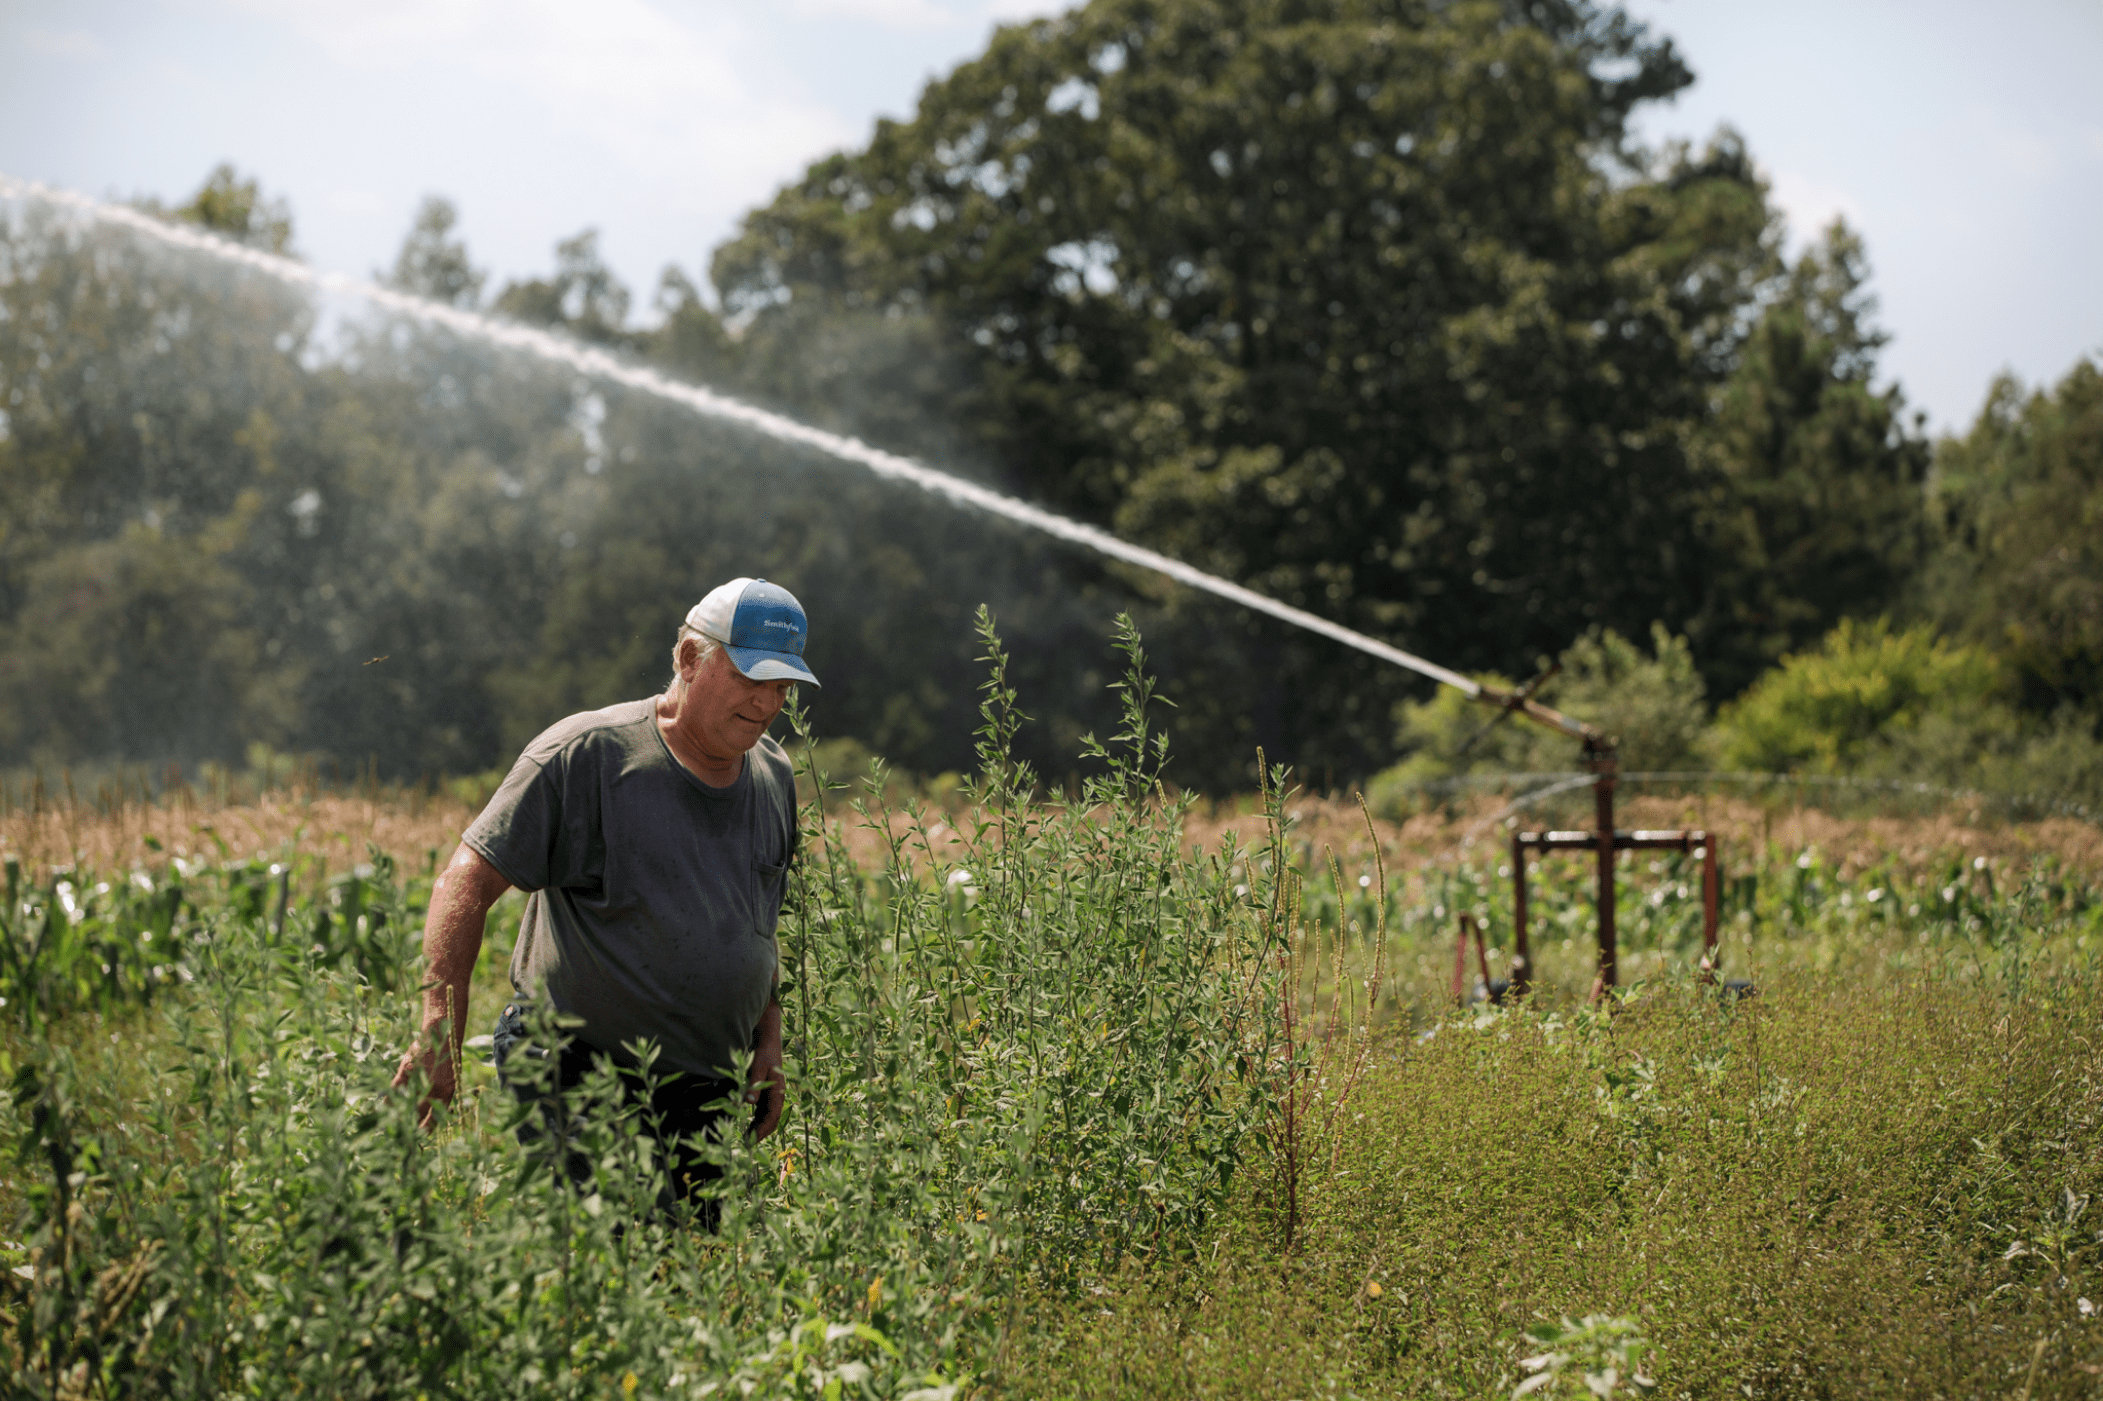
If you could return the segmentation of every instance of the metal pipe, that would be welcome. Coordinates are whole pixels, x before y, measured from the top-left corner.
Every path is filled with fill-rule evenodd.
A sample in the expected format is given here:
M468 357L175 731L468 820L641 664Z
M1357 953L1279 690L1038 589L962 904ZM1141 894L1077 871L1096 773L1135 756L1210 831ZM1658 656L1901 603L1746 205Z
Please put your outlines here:
M1616 830L1614 837L1617 849L1667 849L1691 852L1700 849L1703 833L1672 830ZM1598 833L1588 830L1556 830L1543 833L1521 833L1520 838L1526 845L1546 850L1592 850L1598 845Z
M1511 841L1511 857L1514 885L1515 929L1514 952L1509 983L1509 994L1514 1000L1524 997L1530 989L1531 975L1528 896L1526 864L1527 853L1522 834L1514 830Z
M1702 833L1703 870L1702 877L1704 920L1704 944L1700 979L1705 983L1713 983L1719 962L1720 886L1721 878L1718 836L1712 832Z
M1720 839L1716 833L1702 830L1650 830L1616 831L1603 824L1599 831L1558 830L1542 832L1514 831L1511 840L1516 929L1513 987L1524 991L1520 968L1530 971L1530 951L1527 943L1530 899L1525 863L1529 851L1592 850L1598 859L1595 902L1598 913L1598 973L1590 995L1596 1000L1618 984L1618 956L1615 901L1615 852L1633 849L1667 849L1699 854L1702 860L1703 937L1702 982L1712 982L1720 960L1720 919L1721 885ZM1612 823L1615 775L1608 760L1595 777L1595 803L1601 824Z
M1593 991L1595 999L1617 986L1618 974L1615 910L1616 840L1613 799L1615 780L1612 758L1608 756L1600 768L1594 784L1597 819L1597 861L1598 972Z
M1530 698L1524 691L1508 690L1484 683L1470 682L1473 689L1465 691L1472 698L1496 708L1520 713L1537 722L1584 742L1589 753L1595 748L1611 753L1606 735L1590 724L1565 714Z

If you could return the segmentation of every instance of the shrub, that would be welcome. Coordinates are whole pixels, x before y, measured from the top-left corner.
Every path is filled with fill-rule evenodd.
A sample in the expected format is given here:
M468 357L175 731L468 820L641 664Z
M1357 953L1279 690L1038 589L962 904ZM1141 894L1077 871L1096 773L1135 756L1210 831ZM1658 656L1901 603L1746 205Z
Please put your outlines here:
M1989 755L1979 768L1979 786L2003 793L2021 795L2058 809L2093 817L2103 810L2103 738L2097 734L2098 715L2068 705L2046 720L2028 720L2023 741L2012 753Z
M1890 758L1922 750L1943 751L1984 727L2011 734L2017 723L2002 701L2002 680L1996 661L1983 650L1950 644L1925 625L1894 633L1887 620L1861 626L1849 619L1833 629L1817 652L1793 654L1722 712L1719 719L1720 745L1726 763L1745 770L1845 773L1890 767Z
M1726 763L1740 769L1862 776L1982 789L2024 803L2064 809L2096 804L2103 793L2103 748L2088 717L2068 707L2050 719L2022 714L2008 702L2003 669L1988 651L1943 640L1925 625L1897 632L1881 621L1867 626L1843 622L1816 652L1792 656L1723 712L1718 721L1718 746Z

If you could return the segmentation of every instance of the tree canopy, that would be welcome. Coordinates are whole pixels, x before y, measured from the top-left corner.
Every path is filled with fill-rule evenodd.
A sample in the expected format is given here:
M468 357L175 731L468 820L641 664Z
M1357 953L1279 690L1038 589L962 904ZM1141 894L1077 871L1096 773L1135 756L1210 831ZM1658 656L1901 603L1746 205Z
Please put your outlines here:
M1943 445L1936 458L1931 496L1940 544L1927 583L1932 613L1952 629L2006 654L2032 706L2071 706L2093 713L2103 701L2103 371L2094 359L2083 359L2054 387L2028 393L2009 375L1996 380L1970 432Z
M1692 586L1691 490L1678 433L1730 360L1738 320L1766 263L1768 212L1739 143L1652 158L1626 145L1629 110L1689 81L1670 43L1590 7L1117 0L999 33L987 55L928 87L914 121L881 124L868 149L818 163L715 256L714 274L730 313L751 318L751 337L797 339L840 315L932 316L967 357L961 407L980 458L1022 489L1290 600L1469 665L1566 640L1594 620L1646 626L1664 580Z
M1731 466L1694 441L1778 283L1777 224L1743 143L1726 131L1704 150L1643 151L1629 141L1629 113L1691 80L1674 49L1617 11L1577 5L1101 0L1071 14L1001 31L986 55L929 86L912 121L881 124L868 147L816 163L715 255L714 278L747 343L791 367L843 323L930 324L954 365L922 416L959 425L972 459L1001 481L1197 564L1453 665L1510 668L1600 625L1642 636L1656 620L1682 631L1719 612L1714 553ZM1242 689L1232 709L1275 717L1262 728L1347 764L1384 742L1386 700L1406 683L1295 637L1253 642L1273 695L1245 693L1246 658L1182 690ZM805 404L792 375L770 386L787 403ZM1770 661L1796 634L1761 638Z

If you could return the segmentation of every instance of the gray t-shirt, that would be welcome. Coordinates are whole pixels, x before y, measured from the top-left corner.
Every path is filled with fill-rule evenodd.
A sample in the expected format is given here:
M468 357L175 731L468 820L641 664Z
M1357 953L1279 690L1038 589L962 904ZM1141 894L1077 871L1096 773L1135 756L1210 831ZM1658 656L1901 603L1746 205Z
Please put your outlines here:
M531 893L511 964L512 983L521 997L546 997L559 1011L583 1019L575 1035L608 1052L647 1036L659 1043L665 1067L699 1075L728 1075L736 1050L749 1050L777 974L775 931L796 836L793 769L781 746L765 737L748 753L738 781L721 790L704 784L674 758L658 729L655 698L565 718L529 744L487 807L462 837L512 884Z

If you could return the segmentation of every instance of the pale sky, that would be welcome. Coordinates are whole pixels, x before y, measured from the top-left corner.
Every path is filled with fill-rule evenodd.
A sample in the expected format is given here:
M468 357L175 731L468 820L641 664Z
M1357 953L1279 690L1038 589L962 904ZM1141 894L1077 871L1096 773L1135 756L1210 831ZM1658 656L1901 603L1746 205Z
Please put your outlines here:
M106 196L184 198L224 159L291 201L299 253L323 269L366 274L389 264L423 194L453 198L474 258L502 279L547 271L555 241L588 226L643 305L668 261L697 275L740 216L825 152L865 142L878 115L907 116L925 79L980 51L996 22L1057 9L1034 0L592 0L0 0L0 172ZM2030 383L2057 379L2082 354L2103 353L2103 258L2103 5L2090 0L2005 0L1996 6L1876 0L1633 0L1632 11L1678 38L1698 85L1647 121L1645 135L1702 138L1726 120L1747 135L1799 237L1841 212L1866 235L1890 345L1882 364L1939 428L1968 424L1996 370L2011 369Z

